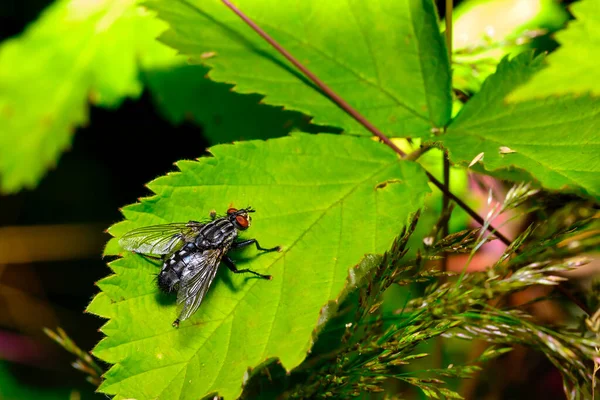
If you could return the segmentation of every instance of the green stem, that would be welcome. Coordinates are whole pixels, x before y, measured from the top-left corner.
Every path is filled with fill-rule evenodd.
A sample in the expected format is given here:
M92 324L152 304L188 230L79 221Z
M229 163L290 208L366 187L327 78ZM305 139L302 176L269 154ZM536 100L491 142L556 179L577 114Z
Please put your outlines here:
M448 54L449 61L449 65L452 65L452 40L453 26L452 22L453 6L453 0L446 0L445 20L446 26L445 34ZM448 212L450 201L450 197L446 194L450 192L450 164L447 150L443 155L443 177L445 190L442 201L442 214ZM442 228L442 236L445 237L449 234L449 216L445 221L445 222ZM444 254L442 261L442 271L447 271L447 254Z
M441 215L445 215L446 213L450 213L450 197L446 194L450 192L450 164L447 150L442 153L443 163L443 179L444 191L442 199L442 208ZM445 19L445 35L448 53L449 65L452 66L452 37L453 27L452 22L453 0L446 0ZM444 347L443 339L440 335L435 342L435 353L434 362L437 367L441 367L443 361ZM449 226L450 214L448 217L443 219L442 232L442 238L449 236ZM442 272L446 272L448 268L448 253L444 252L442 256L440 268ZM445 277L439 278L443 284L445 281Z

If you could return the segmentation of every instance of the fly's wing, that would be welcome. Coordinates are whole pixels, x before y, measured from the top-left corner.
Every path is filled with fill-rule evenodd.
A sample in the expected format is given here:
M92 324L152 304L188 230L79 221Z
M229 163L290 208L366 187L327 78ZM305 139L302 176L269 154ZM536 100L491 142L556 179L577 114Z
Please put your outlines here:
M190 317L199 307L216 275L221 259L225 253L225 249L212 249L196 253L183 272L178 292L177 301L178 304L183 304L183 308L178 319L184 320Z
M200 230L206 223L191 221L187 223L175 223L158 225L143 227L128 232L119 239L119 244L123 249L143 254L160 256L161 255L169 254L176 250L183 244L194 240Z

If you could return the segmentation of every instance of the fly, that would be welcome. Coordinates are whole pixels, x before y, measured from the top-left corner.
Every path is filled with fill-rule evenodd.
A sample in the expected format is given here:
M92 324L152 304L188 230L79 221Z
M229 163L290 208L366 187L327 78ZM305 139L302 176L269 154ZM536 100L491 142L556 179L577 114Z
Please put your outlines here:
M234 273L251 273L262 279L270 280L271 276L258 273L249 269L239 270L228 254L229 250L237 249L254 244L257 249L265 252L280 251L280 247L262 248L256 239L238 240L238 232L249 229L251 219L248 214L256 211L249 207L242 209L229 208L225 216L217 218L215 214L211 212L211 219L203 222L191 221L184 223L163 224L139 228L128 232L119 239L119 243L124 249L138 253L150 258L161 259L162 267L158 277L158 287L166 293L177 292L177 303L184 306L178 318L173 322L173 327L178 327L180 322L190 317L199 307L215 277L221 261Z

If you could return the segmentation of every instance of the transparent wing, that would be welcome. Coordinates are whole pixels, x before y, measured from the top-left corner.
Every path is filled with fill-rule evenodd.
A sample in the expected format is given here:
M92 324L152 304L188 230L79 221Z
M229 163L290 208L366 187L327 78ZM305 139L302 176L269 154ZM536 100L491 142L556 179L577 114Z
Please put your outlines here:
M134 252L151 255L162 255L171 253L177 249L180 245L194 240L199 231L207 222L199 222L191 221L187 223L175 223L149 226L136 229L128 232L119 239L119 243L122 248Z
M183 308L179 316L179 320L184 320L188 318L198 309L215 277L222 257L225 251L221 249L215 249L198 252L190 262L183 272L178 292L177 301L178 304L183 304Z

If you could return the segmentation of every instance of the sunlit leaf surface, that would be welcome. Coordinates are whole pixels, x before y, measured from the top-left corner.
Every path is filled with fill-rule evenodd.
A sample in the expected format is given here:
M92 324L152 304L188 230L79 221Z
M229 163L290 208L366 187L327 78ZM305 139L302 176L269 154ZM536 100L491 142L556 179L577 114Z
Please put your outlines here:
M110 264L115 274L99 282L101 290L88 309L111 320L102 329L107 336L94 350L95 356L114 364L100 390L120 398L173 398L196 399L213 392L233 399L240 393L245 370L277 356L289 371L304 359L312 343L312 333L319 323L321 308L341 293L350 268L358 263L366 253L383 253L404 225L409 214L420 208L429 189L422 169L418 164L401 160L387 147L369 139L346 136L296 134L290 137L265 141L252 141L212 147L213 157L177 163L181 172L170 174L148 184L157 195L122 210L127 220L114 226L109 231L117 237L134 228L153 224L203 219L214 209L223 212L230 205L254 207L253 226L242 236L257 238L263 246L282 245L282 253L259 254L252 248L235 256L243 266L274 276L271 282L232 274L223 267L199 311L177 329L170 326L177 313L173 297L159 294L155 279L160 268L140 256L129 254ZM114 239L107 247L107 254L123 253Z

